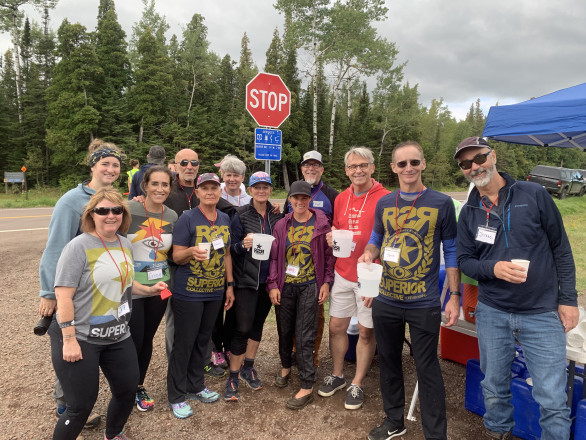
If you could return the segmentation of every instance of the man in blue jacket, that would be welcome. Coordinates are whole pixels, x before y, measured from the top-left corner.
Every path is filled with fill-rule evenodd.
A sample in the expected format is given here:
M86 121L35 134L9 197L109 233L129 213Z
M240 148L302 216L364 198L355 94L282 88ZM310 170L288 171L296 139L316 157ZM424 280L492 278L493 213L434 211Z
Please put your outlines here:
M511 400L511 365L515 357L515 341L520 342L533 383L533 395L540 406L542 439L568 439L570 434L570 410L566 404L566 342L565 333L575 327L578 321L577 294L575 286L575 267L570 245L561 216L551 197L544 188L535 183L515 180L510 176L496 171L497 156L486 140L479 137L468 137L459 144L454 156L467 179L476 185L460 214L458 225L457 260L462 273L478 280L479 293L476 319L481 368L485 376L482 385L486 410L483 421L490 438L511 439L514 424ZM518 264L512 263L513 259L529 260L528 270Z

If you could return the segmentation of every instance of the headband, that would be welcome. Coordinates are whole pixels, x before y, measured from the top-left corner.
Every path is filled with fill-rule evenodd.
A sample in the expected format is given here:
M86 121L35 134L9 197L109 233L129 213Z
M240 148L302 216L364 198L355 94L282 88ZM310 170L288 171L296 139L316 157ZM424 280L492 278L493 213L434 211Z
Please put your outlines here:
M88 162L90 167L92 167L100 160L107 157L113 157L119 160L120 164L122 161L120 153L112 149L102 149L92 153L90 157Z

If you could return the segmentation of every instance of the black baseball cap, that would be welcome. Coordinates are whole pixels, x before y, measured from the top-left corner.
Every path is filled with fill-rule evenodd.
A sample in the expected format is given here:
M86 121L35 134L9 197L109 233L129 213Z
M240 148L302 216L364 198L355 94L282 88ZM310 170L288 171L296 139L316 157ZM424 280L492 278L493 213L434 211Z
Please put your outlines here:
M300 195L305 195L309 197L311 197L311 192L312 186L304 180L300 180L298 181L293 182L290 188L289 196Z
M468 137L461 142L457 147L454 155L454 159L457 159L458 155L464 150L468 148L491 148L486 139L482 137Z

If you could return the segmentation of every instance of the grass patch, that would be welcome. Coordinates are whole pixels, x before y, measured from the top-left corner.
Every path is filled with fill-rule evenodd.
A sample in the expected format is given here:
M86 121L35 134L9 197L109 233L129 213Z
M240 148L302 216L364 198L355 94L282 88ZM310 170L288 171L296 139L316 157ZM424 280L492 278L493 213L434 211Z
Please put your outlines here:
M28 191L28 194L24 193L20 193L16 194L12 193L7 194L3 193L0 193L0 208L19 208L42 207L51 207L55 205L59 198L63 195L63 191L57 188L36 188Z
M571 197L563 200L555 199L554 200L562 216L567 233L572 247L572 251L576 267L576 288L580 294L586 294L586 229L584 225L584 220L586 217L586 197Z

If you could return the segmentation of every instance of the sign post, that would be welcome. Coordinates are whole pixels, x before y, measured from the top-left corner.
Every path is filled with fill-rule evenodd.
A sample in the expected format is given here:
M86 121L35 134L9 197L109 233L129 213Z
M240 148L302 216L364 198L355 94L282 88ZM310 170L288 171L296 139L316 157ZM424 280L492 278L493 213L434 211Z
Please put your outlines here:
M291 95L289 90L278 75L260 72L246 86L246 109L260 127L278 128L290 115ZM270 175L270 160L281 160L282 134L280 130L272 130L257 128L255 132L255 159L260 160L265 160L265 170Z

